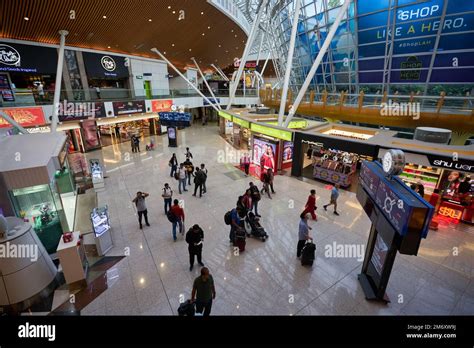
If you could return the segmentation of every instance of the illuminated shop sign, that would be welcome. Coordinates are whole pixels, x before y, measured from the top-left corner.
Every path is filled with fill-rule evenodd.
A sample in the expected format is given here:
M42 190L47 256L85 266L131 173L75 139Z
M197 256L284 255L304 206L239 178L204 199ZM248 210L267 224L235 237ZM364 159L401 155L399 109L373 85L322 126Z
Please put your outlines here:
M82 54L88 77L91 78L125 78L129 77L128 64L128 58L117 56L99 54L87 52L83 52Z
M41 74L55 74L56 72L57 56L56 49L47 47L28 45L9 43L0 43L0 71ZM41 60L37 58L41 56Z

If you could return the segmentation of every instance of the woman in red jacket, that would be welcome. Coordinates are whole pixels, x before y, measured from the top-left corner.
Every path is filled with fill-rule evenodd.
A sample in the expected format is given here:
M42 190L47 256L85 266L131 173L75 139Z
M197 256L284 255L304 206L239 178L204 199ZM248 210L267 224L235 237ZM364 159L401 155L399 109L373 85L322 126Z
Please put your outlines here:
M317 221L317 217L315 213L316 207L316 192L313 188L310 192L311 193L310 196L309 196L305 206L305 209L302 215L309 213L311 214L313 220Z

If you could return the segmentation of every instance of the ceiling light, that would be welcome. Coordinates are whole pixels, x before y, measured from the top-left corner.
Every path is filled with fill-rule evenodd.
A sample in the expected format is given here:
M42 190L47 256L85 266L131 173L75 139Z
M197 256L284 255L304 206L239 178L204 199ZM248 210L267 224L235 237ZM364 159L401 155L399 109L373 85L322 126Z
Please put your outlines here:
M103 18L104 19L108 18L104 15Z
M166 7L169 9L171 9L171 6Z
M205 36L205 33L202 33L202 36Z
M237 37L237 34L235 34L234 37Z
M107 46L108 49L112 48L110 47L112 46Z
M204 15L204 12L201 12L201 15Z
M166 52L167 51L163 52L166 56Z
M211 27L209 26L206 28L211 29Z
M190 47L189 51L191 52L192 50Z
M28 17L24 17L24 20L28 21L30 19Z
M149 22L152 22L152 19L148 19Z
M177 11L172 11L173 14L177 13L175 12Z
M176 45L173 43L172 46L173 47Z
M219 43L218 47L220 48L221 46Z
M233 28L231 31L232 32L234 32Z

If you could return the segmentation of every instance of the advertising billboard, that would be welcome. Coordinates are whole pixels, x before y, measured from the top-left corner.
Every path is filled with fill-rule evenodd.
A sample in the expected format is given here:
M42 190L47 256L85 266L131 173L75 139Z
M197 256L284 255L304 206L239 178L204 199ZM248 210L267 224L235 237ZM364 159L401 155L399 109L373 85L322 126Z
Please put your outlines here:
M130 101L126 102L126 101L113 102L113 107L115 117L116 116L124 115L128 114L143 113L146 111L145 102L144 100L139 100L135 101Z
M173 104L173 101L171 100L153 100L151 101L152 107L152 112L157 112L170 111Z
M30 127L43 125L46 123L42 107L28 107L26 108L5 108L0 110L4 112L13 119L19 124L24 127ZM2 118L0 118L0 128L8 128L12 125Z

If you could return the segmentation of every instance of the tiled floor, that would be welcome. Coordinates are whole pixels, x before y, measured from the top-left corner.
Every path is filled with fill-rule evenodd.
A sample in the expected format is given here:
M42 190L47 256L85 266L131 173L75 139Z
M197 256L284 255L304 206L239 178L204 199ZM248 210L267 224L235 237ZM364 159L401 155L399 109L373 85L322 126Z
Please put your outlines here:
M199 267L189 272L187 245L181 237L176 243L172 241L171 226L164 213L161 189L166 181L170 183L177 197L184 200L187 228L198 223L205 231L203 260L214 276L217 293L212 315L243 315L432 314L474 314L474 229L466 226L444 227L437 231L431 231L422 245L418 256L397 255L387 292L392 301L387 306L366 301L357 279L362 263L355 258L330 258L325 255L325 246L332 243L366 245L370 223L357 201L354 193L343 191L339 199L341 217L323 211L322 206L329 198L326 184L284 176L275 177L276 193L271 200L264 197L259 206L263 225L270 236L266 243L248 238L245 252L235 256L228 242L228 229L223 220L224 213L233 208L238 197L253 179L242 177L233 164L221 161L235 150L218 136L218 129L214 124L204 128L194 126L179 133L179 148L168 148L166 137L156 137L157 150L151 152L131 153L128 143L106 147L102 150L87 155L91 158L101 158L107 166L106 190L99 193L98 202L109 206L113 229L114 248L106 255L113 256L128 255L107 271L108 289L82 310L81 315L175 315L181 299L189 298L193 279L199 274ZM201 199L191 196L191 191L179 196L175 180L169 177L168 161L174 151L183 162L186 145L190 147L196 164L205 163L209 170L207 185L208 193ZM311 188L317 188L319 222L312 223L314 237L317 244L317 255L313 268L304 268L296 258L296 249L299 215ZM138 190L150 193L147 202L151 226L140 230L131 200ZM455 257L452 250L456 247L460 253Z

